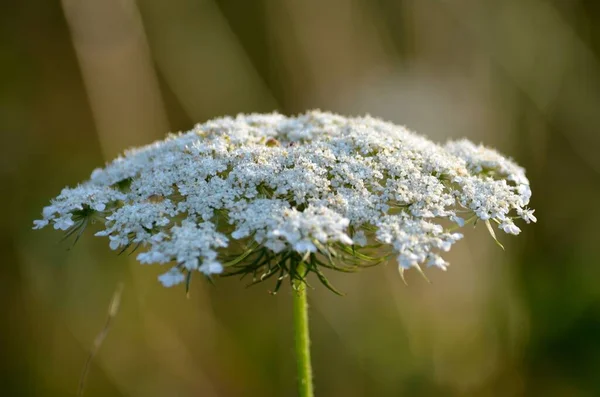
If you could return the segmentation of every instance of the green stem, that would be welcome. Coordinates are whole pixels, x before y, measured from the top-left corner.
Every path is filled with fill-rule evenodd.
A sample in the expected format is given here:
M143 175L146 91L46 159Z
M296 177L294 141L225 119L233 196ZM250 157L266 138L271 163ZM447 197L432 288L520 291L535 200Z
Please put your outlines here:
M313 397L313 393L312 372L310 354L310 343L308 317L308 309L306 285L302 280L294 280L293 303L294 330L295 336L295 348L297 363L298 383L299 397ZM296 269L298 275L304 277L306 270L306 264L300 263Z

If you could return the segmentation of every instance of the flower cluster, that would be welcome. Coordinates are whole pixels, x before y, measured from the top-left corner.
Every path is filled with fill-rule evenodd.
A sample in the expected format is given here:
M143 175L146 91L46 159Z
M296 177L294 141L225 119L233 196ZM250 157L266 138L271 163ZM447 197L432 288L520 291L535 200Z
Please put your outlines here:
M523 168L493 150L462 140L439 145L396 125L370 117L348 118L329 113L312 111L296 117L288 117L278 114L254 114L220 118L195 126L192 130L126 153L103 168L95 170L88 181L74 188L67 188L43 210L43 219L35 221L35 229L51 224L57 229L81 232L90 219L103 220L104 228L95 235L109 237L112 250L125 250L131 246L142 249L137 259L143 263L173 263L173 267L159 279L168 286L185 281L195 269L205 274L259 274L261 280L274 275L304 278L305 274L294 274L295 266L302 261L326 283L319 267L344 270L367 263L376 264L395 256L401 270L426 264L445 269L448 263L439 255L463 237L455 229L481 219L493 234L492 221L505 233L518 234L520 230L513 221L519 217L528 223L536 220L528 205L531 193Z

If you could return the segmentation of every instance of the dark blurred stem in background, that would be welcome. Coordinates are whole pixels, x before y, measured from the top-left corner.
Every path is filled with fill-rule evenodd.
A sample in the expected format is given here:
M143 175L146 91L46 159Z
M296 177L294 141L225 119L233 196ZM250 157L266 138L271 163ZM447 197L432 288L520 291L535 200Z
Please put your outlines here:
M92 362L99 350L110 329L113 320L118 312L121 300L122 292L124 287L124 283L119 283L112 297L107 316L104 326L96 338L84 365L78 386L77 396L81 397L83 394L88 373Z
M306 286L304 278L307 272L306 266L302 261L297 267L297 274L304 276L294 281L293 302L294 331L295 335L295 348L297 363L299 397L313 397L313 390L311 360L310 355L310 342L308 316L308 308Z

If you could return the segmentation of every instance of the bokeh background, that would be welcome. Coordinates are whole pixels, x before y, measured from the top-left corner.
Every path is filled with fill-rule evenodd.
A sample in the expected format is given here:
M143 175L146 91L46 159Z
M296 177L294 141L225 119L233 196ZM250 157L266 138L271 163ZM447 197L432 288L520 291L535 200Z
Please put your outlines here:
M11 0L0 5L0 104L1 268L0 389L3 396L74 396L85 359L106 318L109 302L119 282L125 283L120 310L89 372L85 396L295 396L295 382L289 287L273 297L267 284L245 289L245 283L232 279L193 283L189 300L182 288L164 289L155 281L162 268L137 265L133 256L116 256L103 240L88 234L72 250L54 230L31 231L32 222L62 187L86 179L92 170L130 146L144 144L219 115L277 110L291 115L314 107L352 115L368 113L406 126L439 141L463 136L497 148L528 168L538 224L526 226L518 238L501 235L506 253L496 246L483 227L467 231L468 236L452 250L450 271L429 270L430 285L415 272L407 273L408 286L403 285L393 263L353 275L331 274L331 281L348 295L340 298L319 285L311 292L313 349L316 389L319 396L600 396L600 3L596 0L243 0Z

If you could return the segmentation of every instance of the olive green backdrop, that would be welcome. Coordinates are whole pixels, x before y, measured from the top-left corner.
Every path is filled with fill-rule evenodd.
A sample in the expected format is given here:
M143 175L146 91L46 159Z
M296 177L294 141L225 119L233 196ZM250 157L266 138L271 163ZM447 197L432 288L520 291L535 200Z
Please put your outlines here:
M54 230L30 230L44 205L64 187L86 179L92 170L130 146L143 144L218 115L275 110L289 114L316 107L345 114L368 113L406 126L439 141L463 136L496 147L527 168L539 224L524 226L520 237L500 236L507 252L498 249L483 227L470 230L449 256L452 265L448 271L429 270L430 285L415 272L408 272L405 287L392 263L356 274L332 274L331 279L347 296L337 297L319 285L310 294L316 392L321 396L600 396L600 153L600 3L594 0L137 0L10 0L0 5L0 298L0 389L3 396L74 396L82 367L94 339L104 324L110 299L119 282L124 282L121 308L89 372L85 396L295 396L295 382L289 287L272 297L267 284L246 288L246 280L222 279L213 284L194 281L188 300L182 288L164 289L155 281L161 266L141 266L133 256L118 256L90 232L73 248Z

